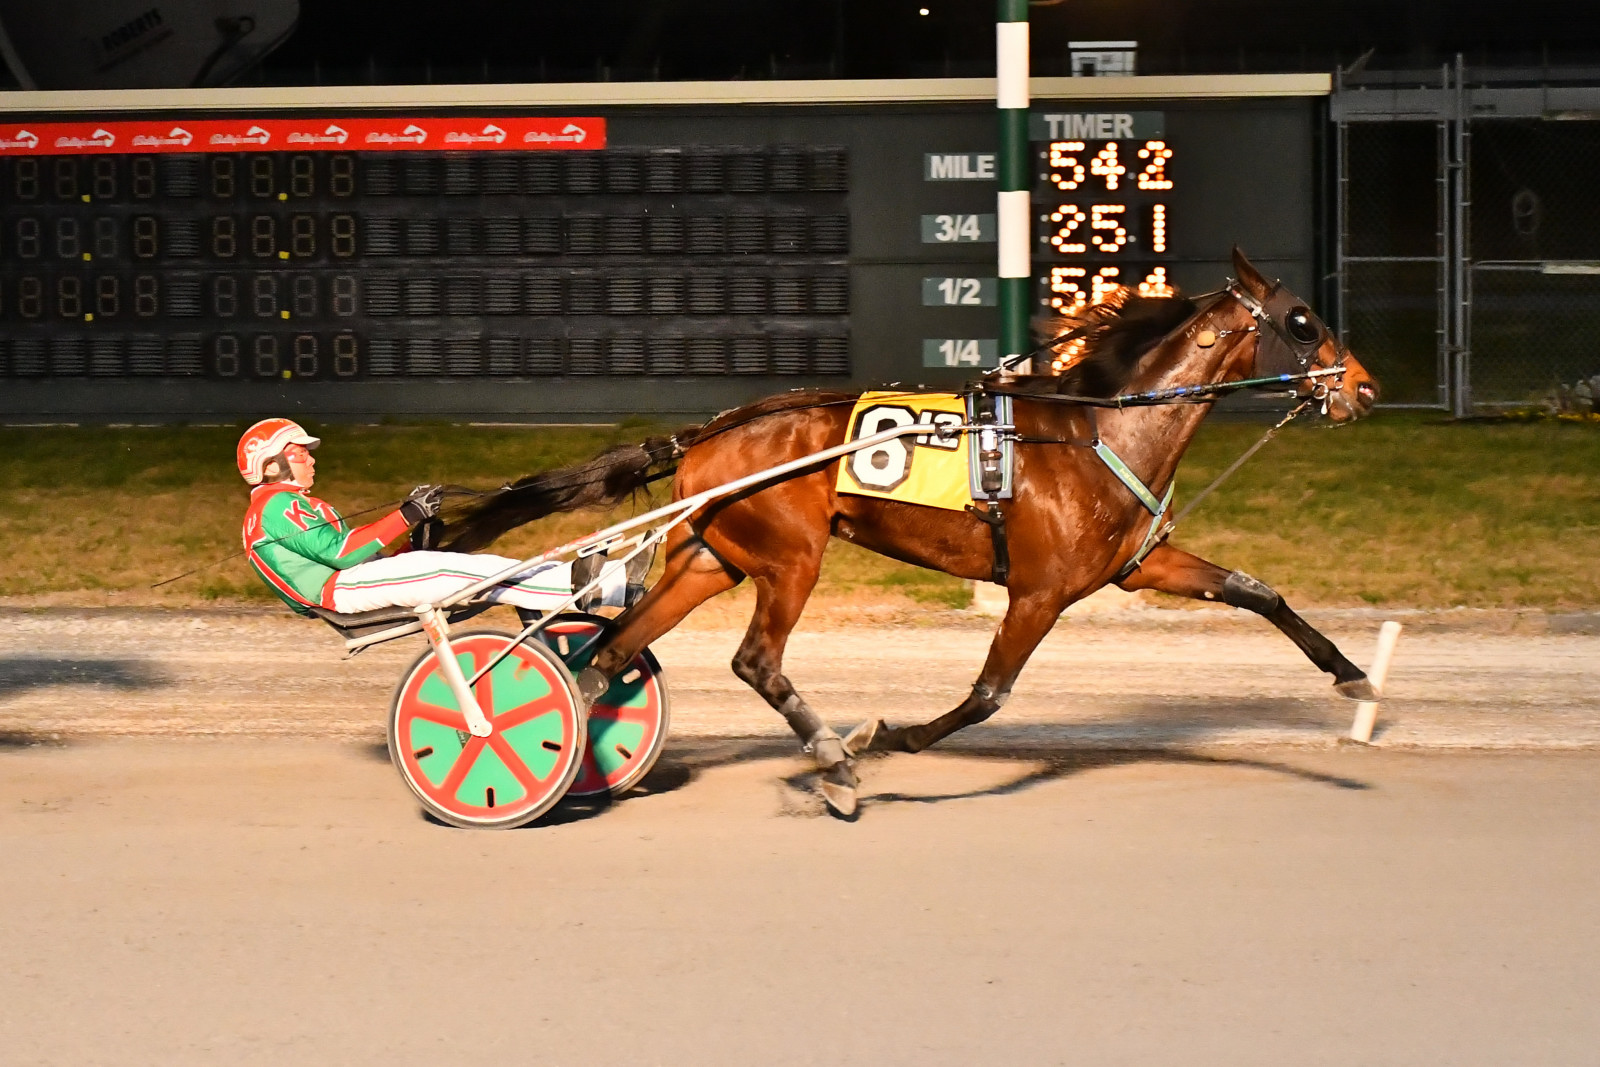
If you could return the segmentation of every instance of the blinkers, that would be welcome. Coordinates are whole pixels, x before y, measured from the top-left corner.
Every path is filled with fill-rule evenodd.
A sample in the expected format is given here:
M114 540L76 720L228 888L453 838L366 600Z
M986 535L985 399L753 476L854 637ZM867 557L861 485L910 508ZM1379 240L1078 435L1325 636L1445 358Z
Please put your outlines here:
M1328 336L1326 326L1295 295L1279 285L1275 285L1264 302L1259 301L1235 283L1230 283L1226 290L1243 304L1257 322L1256 374L1265 377L1303 372L1314 368L1316 354Z

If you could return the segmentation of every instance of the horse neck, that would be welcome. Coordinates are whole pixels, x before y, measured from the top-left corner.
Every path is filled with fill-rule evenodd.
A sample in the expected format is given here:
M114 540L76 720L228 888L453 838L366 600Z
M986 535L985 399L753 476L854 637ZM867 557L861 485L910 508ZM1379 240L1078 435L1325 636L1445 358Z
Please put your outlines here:
M1153 352L1125 391L1134 393L1244 379L1253 365L1254 334L1243 332L1251 323L1250 316L1237 301L1227 299L1197 315ZM1166 487L1212 403L1172 404L1100 412L1100 436L1158 493ZM1201 348L1194 340L1202 329L1241 331L1222 337L1210 347Z

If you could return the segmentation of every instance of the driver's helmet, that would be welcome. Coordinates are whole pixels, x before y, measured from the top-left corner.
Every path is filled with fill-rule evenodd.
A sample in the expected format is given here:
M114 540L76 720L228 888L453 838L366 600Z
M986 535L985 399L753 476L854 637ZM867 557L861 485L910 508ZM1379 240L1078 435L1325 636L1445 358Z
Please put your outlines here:
M252 486L262 483L266 464L283 453L290 444L301 444L308 448L316 448L321 440L310 435L297 423L285 418L270 418L258 422L245 431L237 446L237 466L242 477Z

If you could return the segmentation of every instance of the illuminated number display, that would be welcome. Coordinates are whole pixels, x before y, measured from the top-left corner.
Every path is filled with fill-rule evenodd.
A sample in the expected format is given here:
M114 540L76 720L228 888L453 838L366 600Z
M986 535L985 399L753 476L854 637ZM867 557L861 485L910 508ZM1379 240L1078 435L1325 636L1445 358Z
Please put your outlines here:
M1036 286L1041 312L1074 315L1126 288L1149 296L1170 294L1169 264L1178 252L1171 241L1174 194L1181 172L1181 160L1160 131L1162 116L1148 113L1141 115L1050 115L1035 125L1035 156L1038 166L1034 189Z

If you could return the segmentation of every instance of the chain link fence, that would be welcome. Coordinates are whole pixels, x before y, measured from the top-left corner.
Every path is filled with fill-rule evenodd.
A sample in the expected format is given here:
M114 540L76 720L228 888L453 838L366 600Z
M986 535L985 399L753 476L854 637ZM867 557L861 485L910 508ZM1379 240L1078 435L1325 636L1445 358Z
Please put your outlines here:
M1341 233L1339 246L1341 334L1358 358L1380 379L1386 404L1435 406L1444 402L1441 330L1445 261L1441 223L1440 129L1435 125L1414 123L1344 125L1340 130Z
M1410 112L1400 105L1338 120L1338 263L1341 331L1355 354L1380 378L1385 403L1453 408L1458 412L1538 404L1559 406L1593 392L1600 373L1600 196L1594 192L1594 175L1600 172L1600 124L1595 111L1545 111L1541 117L1487 118L1471 110L1458 66L1454 82L1447 71L1427 106Z
M1593 175L1600 172L1600 121L1482 120L1472 122L1471 217L1471 385L1473 403L1489 407L1546 402L1564 388L1600 373L1600 197L1595 196Z

